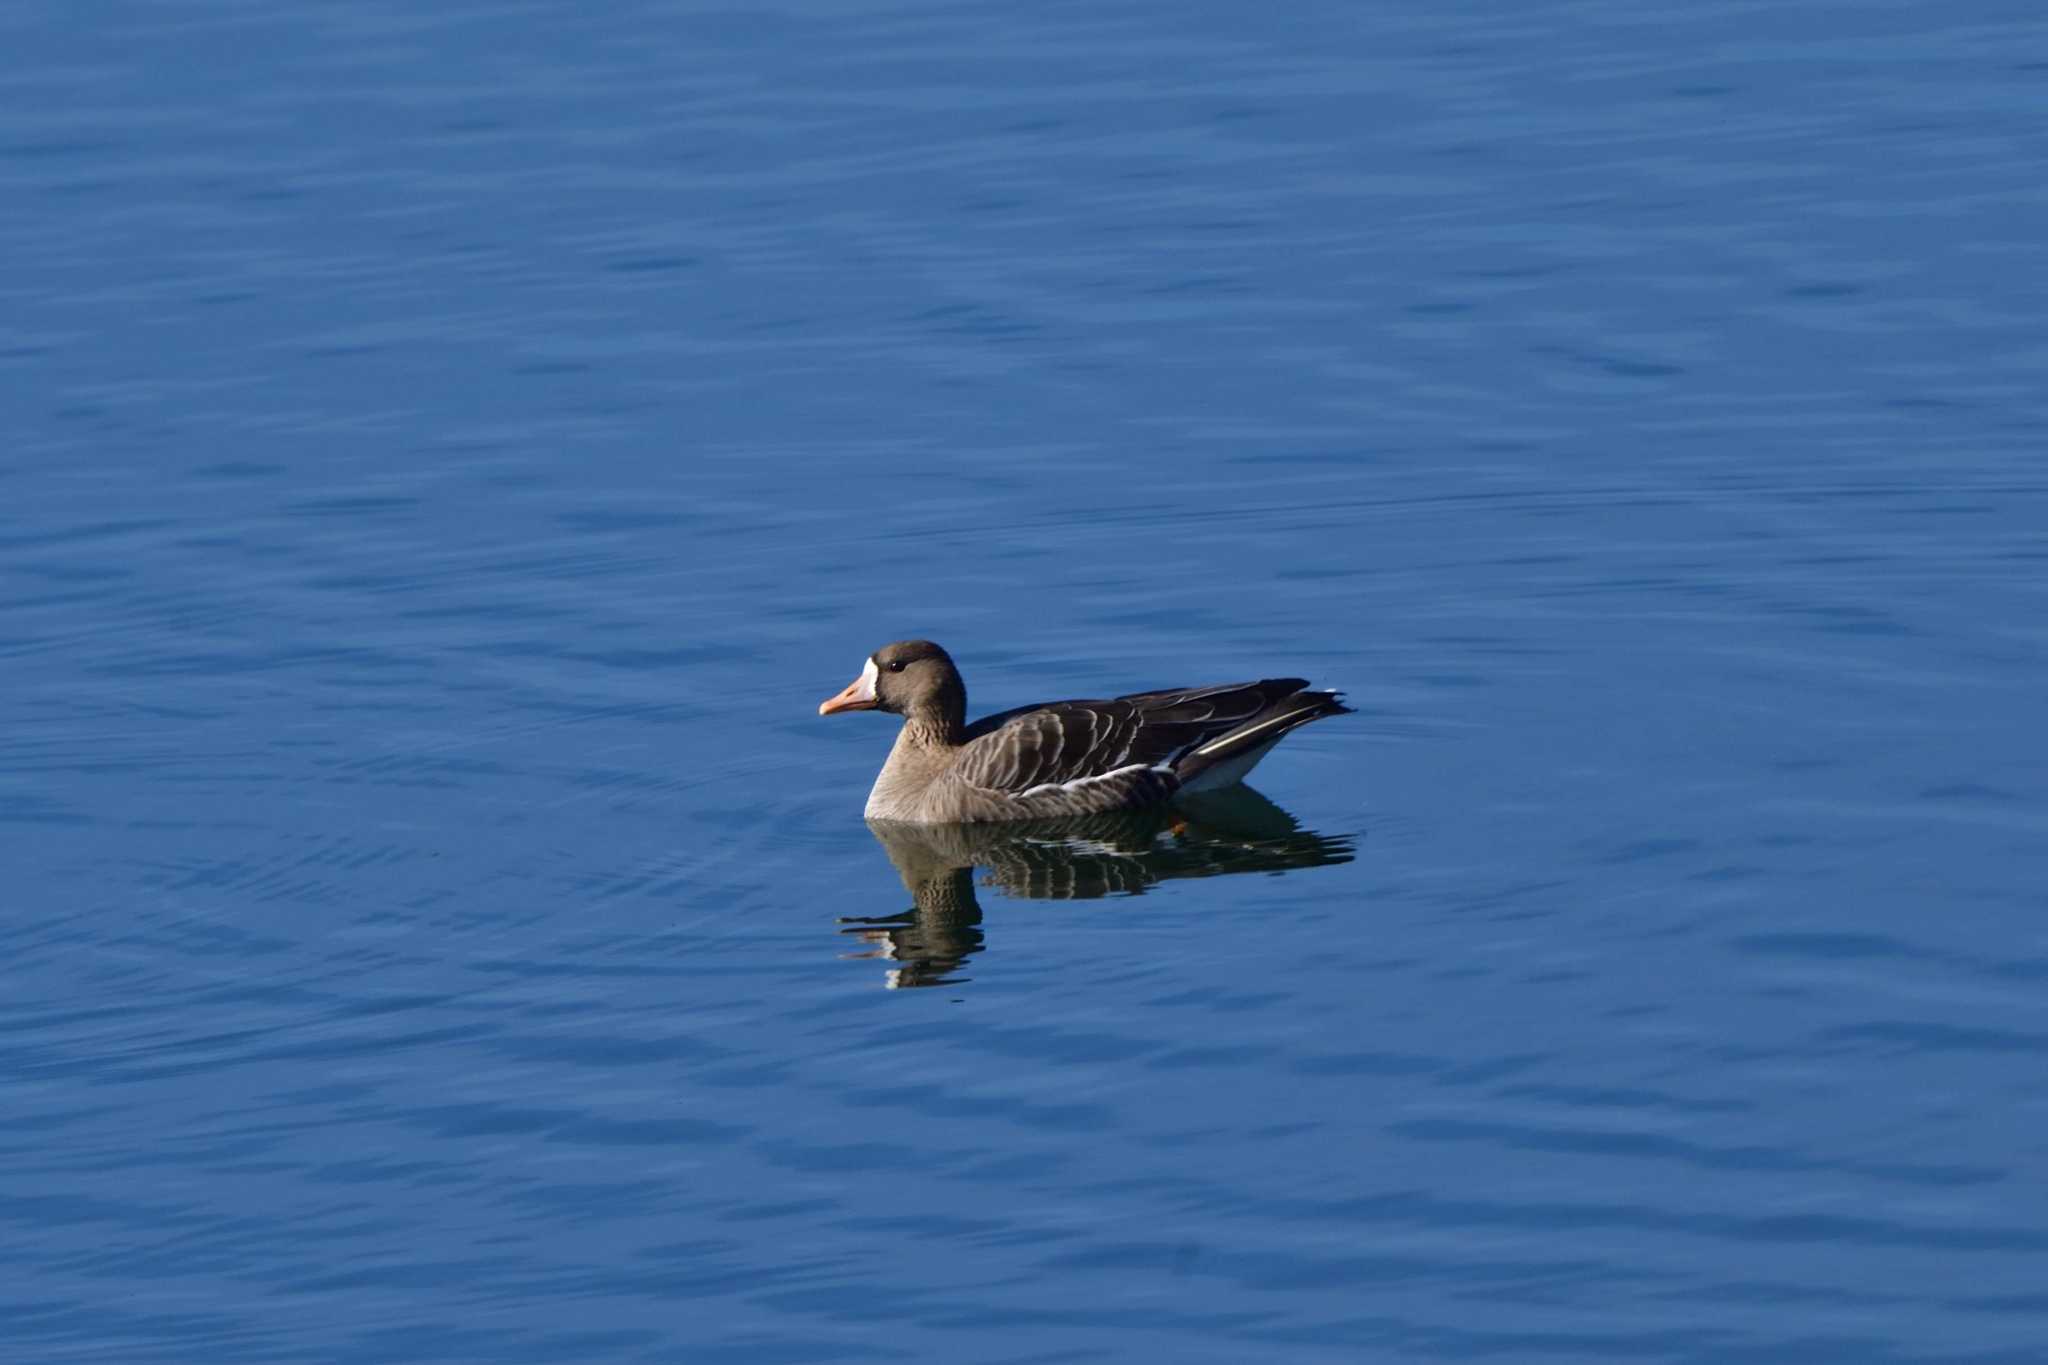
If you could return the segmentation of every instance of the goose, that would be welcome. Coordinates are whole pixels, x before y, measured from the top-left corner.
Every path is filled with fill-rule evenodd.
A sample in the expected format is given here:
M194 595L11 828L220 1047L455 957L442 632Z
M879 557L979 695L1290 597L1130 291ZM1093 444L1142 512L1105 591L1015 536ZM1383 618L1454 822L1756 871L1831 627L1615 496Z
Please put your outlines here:
M1071 700L1018 708L967 723L965 686L949 653L928 639L887 644L868 658L855 682L819 705L819 715L875 709L903 716L901 729L867 799L868 820L936 824L1059 818L1153 806L1181 793L1223 788L1238 783L1286 732L1325 716L1349 712L1335 692L1308 689L1304 679L1290 678L1135 693L1104 700Z

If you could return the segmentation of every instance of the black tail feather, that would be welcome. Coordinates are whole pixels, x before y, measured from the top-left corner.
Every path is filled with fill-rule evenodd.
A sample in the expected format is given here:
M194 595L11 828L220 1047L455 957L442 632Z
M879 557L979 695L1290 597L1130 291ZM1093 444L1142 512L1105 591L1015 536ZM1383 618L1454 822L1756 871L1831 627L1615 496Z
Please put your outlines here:
M1173 762L1174 771L1184 786L1198 777L1206 770L1230 761L1273 742L1297 728L1327 716L1351 713L1353 709L1345 705L1338 693L1331 691L1301 690L1278 699L1239 726L1184 751Z

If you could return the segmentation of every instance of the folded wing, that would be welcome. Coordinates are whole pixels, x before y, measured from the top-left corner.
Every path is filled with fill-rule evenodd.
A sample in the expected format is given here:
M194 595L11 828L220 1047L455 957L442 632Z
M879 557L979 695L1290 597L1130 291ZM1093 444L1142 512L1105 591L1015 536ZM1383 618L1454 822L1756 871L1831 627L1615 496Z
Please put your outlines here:
M982 790L1019 798L1087 784L1126 784L1140 780L1147 769L1169 778L1177 761L1197 748L1259 719L1306 687L1302 679L1269 679L1254 682L1132 694L1112 699L1070 701L991 716L974 726L953 767L956 779Z

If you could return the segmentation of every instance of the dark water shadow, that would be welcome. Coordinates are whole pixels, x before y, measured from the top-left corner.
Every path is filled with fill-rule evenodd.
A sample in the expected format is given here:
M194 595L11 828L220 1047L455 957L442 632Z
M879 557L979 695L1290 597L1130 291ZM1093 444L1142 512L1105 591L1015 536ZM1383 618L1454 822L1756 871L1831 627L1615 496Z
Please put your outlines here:
M1058 820L994 824L921 825L869 820L868 824L912 895L912 908L892 915L840 918L841 931L873 946L856 956L890 959L890 988L963 984L960 969L986 946L977 886L1022 899L1083 900L1144 893L1162 882L1182 878L1277 872L1351 862L1355 840L1306 831L1291 815L1251 788L1240 786L1146 810Z

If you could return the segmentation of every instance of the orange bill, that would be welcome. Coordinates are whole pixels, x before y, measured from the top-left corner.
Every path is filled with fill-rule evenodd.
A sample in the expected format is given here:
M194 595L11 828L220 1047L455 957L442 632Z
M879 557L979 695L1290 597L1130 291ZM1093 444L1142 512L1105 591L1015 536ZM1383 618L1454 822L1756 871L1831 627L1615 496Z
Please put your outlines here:
M876 689L878 671L871 658L860 676L839 693L821 703L819 707L819 715L828 715L846 711L875 709L878 704Z

